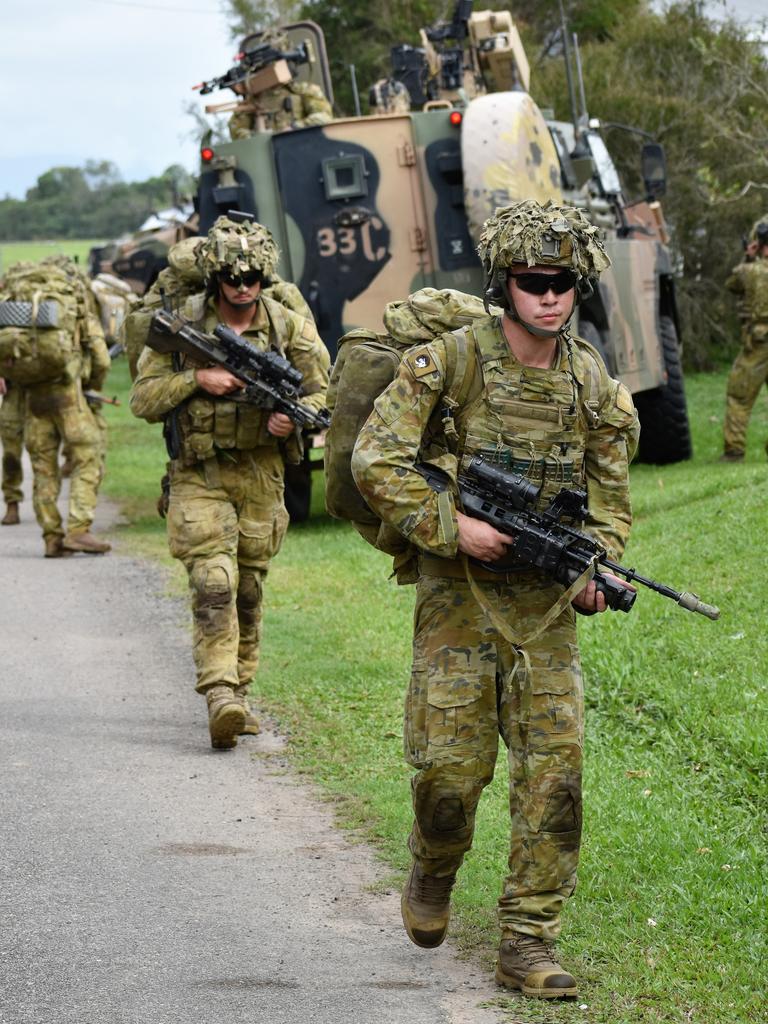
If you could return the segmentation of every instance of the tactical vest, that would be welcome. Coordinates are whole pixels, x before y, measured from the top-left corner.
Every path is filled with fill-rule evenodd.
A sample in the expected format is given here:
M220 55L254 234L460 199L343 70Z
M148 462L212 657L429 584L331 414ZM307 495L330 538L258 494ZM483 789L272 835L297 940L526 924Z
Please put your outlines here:
M541 487L540 508L563 487L585 487L584 460L590 426L597 426L598 390L601 376L598 359L567 336L561 337L556 365L548 369L523 366L512 354L497 320L489 318L470 327L480 371L474 393L463 407L455 410L454 417L458 435L457 455L463 470L475 454L524 476Z
M179 458L187 466L211 458L217 450L250 450L260 447L278 447L278 439L267 431L267 423L272 411L241 400L197 394L178 407L178 424L182 446ZM286 318L280 304L262 296L261 301L268 317L268 329L263 347L284 355L283 338L289 333ZM205 330L206 308L201 309L199 301L190 300L183 312L200 330ZM205 365L185 356L180 356L178 366L180 370L199 368ZM247 340L253 344L258 340L255 335L248 335Z

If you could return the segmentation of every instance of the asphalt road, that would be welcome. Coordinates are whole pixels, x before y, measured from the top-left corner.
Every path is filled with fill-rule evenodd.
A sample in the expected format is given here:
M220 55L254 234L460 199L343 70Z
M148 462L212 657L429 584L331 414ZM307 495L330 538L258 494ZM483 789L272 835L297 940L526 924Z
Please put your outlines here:
M194 693L186 607L166 596L162 571L123 553L45 561L29 503L23 505L21 526L0 528L0 1020L4 1024L370 1024L494 1024L497 1012L477 1005L499 994L488 974L459 960L448 946L425 952L410 944L401 927L397 892L374 896L366 890L384 873L371 850L335 829L329 807L292 775L275 733L244 739L233 752L214 752L209 747L202 699ZM102 507L96 527L109 528L112 510Z

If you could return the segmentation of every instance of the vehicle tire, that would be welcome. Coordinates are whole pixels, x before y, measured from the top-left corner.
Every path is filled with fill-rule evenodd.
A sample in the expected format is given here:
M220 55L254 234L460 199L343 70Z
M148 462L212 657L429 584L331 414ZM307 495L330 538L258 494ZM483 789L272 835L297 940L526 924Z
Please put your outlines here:
M312 481L312 474L310 461L306 456L299 465L285 464L285 485L284 502L292 523L304 522L309 518L311 505Z
M657 464L668 464L690 459L693 453L678 340L674 323L669 316L661 316L659 322L663 356L668 379L667 385L635 394L633 398L640 419L641 431L637 460L643 462Z
M611 360L608 355L602 335L596 325L590 321L583 320L579 322L576 334L595 348L602 359L610 375L615 377L615 371Z

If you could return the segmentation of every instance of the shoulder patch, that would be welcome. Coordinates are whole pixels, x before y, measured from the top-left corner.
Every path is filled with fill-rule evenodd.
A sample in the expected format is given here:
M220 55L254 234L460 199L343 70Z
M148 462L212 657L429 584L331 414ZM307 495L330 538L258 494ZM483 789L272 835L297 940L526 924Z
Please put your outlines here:
M415 378L419 379L438 370L437 365L431 353L425 348L419 348L417 351L407 355L403 360L408 366Z
M630 392L624 384L619 383L616 394L616 407L627 414L632 414L634 411L634 407Z

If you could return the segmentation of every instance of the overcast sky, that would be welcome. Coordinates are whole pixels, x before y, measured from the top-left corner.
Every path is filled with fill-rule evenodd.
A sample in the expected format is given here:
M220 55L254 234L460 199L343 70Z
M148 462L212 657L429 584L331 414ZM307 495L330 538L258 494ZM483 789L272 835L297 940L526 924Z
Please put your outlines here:
M217 0L109 0L3 0L0 21L0 125L2 129L2 154L0 158L0 197L10 195L21 198L41 173L57 165L82 166L87 159L113 160L125 180L143 180L176 162L195 170L197 146L188 136L195 126L183 109L197 95L191 86L224 72L232 63L237 47L230 39ZM232 93L212 94L206 101L231 99Z
M0 24L0 126L2 130L2 155L0 159L0 194L22 198L40 174L56 165L81 166L89 159L114 161L125 180L143 180L175 162L196 171L197 147L190 135L194 126L183 107L198 95L191 88L194 84L224 72L232 63L237 46L230 40L217 0L100 0L3 0ZM765 0L727 0L738 16L753 20L765 15ZM206 101L232 99L232 93L212 94ZM723 6L720 0L711 0L712 12Z

